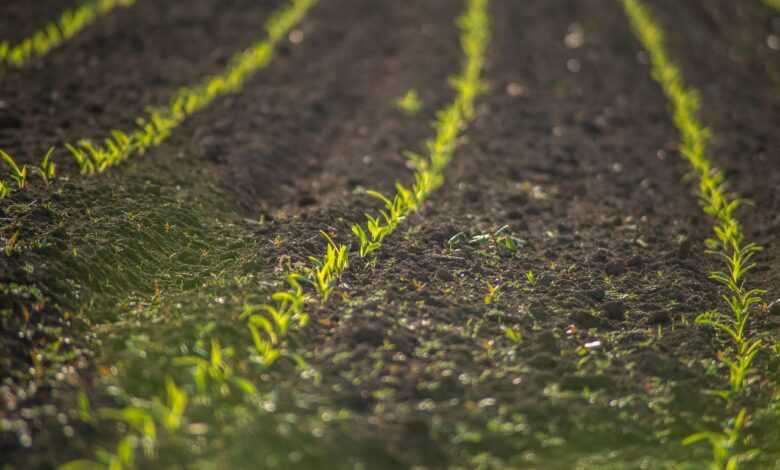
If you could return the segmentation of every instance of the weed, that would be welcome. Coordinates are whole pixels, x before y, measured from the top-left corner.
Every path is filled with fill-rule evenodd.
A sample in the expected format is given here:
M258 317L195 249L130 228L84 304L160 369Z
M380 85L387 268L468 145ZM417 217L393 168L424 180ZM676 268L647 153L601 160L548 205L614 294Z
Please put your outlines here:
M396 105L403 111L408 115L413 116L419 113L422 108L422 104L416 91L412 89L408 91L403 97L397 100Z
M135 4L136 0L90 0L75 8L65 10L56 22L51 22L30 36L14 46L7 42L0 42L0 66L4 65L9 67L20 68L26 65L31 61L44 56L52 50L71 38L96 21L99 17L107 14L118 7L128 7Z

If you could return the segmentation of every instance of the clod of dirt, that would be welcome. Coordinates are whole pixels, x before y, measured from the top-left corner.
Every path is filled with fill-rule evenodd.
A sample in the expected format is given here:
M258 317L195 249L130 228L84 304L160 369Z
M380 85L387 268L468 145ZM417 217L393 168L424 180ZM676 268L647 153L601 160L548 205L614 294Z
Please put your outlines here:
M776 300L770 303L769 306L769 313L773 315L780 315L780 299L776 299Z
M578 311L571 314L569 319L578 326L582 328L588 329L601 327L602 323L600 319L586 312L582 311Z
M643 258L638 255L634 256L628 260L627 264L629 267L636 268L640 268L643 266L644 262Z
M609 319L617 321L621 321L625 320L626 307L624 303L619 301L613 301L605 304L602 309L604 313Z
M372 325L362 325L353 330L352 336L355 342L368 344L377 347L383 343L384 339L384 333L379 327Z
M539 353L529 358L529 365L535 368L540 369L553 369L558 365L558 361L554 355L547 353Z
M649 319L649 323L652 325L657 325L666 324L671 321L671 317L670 312L664 310L656 311L652 313Z
M454 276L449 272L445 270L440 269L438 270L437 270L435 275L437 279L438 279L445 282L451 282L455 280Z
M608 275L615 276L621 275L625 273L626 269L625 264L620 261L614 261L616 262L611 262L606 265L605 270Z
M604 289L595 288L597 289L586 290L583 293L586 297L595 301L599 301L600 302L604 300L606 295Z

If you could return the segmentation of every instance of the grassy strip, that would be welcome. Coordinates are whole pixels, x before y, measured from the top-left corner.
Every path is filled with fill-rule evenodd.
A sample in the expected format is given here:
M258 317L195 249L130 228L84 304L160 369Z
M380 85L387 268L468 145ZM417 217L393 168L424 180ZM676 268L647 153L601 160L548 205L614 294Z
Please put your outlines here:
M734 213L746 202L728 191L723 173L715 168L705 153L710 133L697 118L700 105L698 93L684 84L681 72L668 56L664 44L664 34L647 9L639 0L623 0L623 4L636 34L651 56L653 76L661 85L674 110L674 119L682 139L680 151L691 166L698 180L698 194L703 210L714 219L713 237L707 240L708 251L722 258L724 267L722 271L710 273L709 278L725 286L727 293L723 297L726 309L709 311L697 316L697 323L712 327L729 338L730 346L718 358L729 367L730 389L713 392L731 404L736 395L744 390L751 365L762 343L760 339L751 339L747 331L748 324L756 304L761 302L762 291L745 287L745 276L755 265L751 260L762 247L745 241L742 227ZM739 463L754 457L758 451L739 452L737 448L741 445L740 432L745 423L746 413L743 409L738 412L733 424L716 433L698 433L685 440L688 444L708 440L713 448L713 469L736 469Z
M93 414L85 397L80 400L81 414L87 419L99 418L124 423L127 431L114 452L99 450L96 461L78 460L61 467L67 470L100 467L118 469L135 468L136 453L141 448L147 457L153 457L163 430L169 438L187 432L187 410L195 405L216 405L232 397L241 397L251 404L259 392L251 381L237 373L248 369L236 357L238 348L226 347L215 337L211 337L207 353L178 356L172 362L191 372L192 384L179 387L172 376L167 376L160 394L150 399L132 399L131 405L121 409L102 409ZM392 232L406 215L416 210L443 181L443 169L452 158L462 126L474 116L474 100L483 89L480 78L489 37L488 0L469 0L469 7L459 21L466 62L462 74L451 81L458 93L452 105L441 112L436 125L436 137L428 141L429 159L416 158L416 182L411 191L399 186L393 202L373 192L389 206L382 222L377 222L386 235ZM348 246L336 244L328 234L321 232L327 243L325 254L320 258L310 257L311 266L286 278L287 288L273 293L268 304L245 306L239 318L246 321L252 352L248 360L259 374L284 357L290 358L299 368L308 369L302 358L288 350L285 340L292 326L303 327L307 322L306 305L311 302L326 303L338 280L348 267ZM310 296L307 291L316 291L316 299ZM373 242L381 245L381 239Z
M23 67L32 61L45 55L79 33L84 29L94 23L99 18L119 7L129 7L136 3L136 0L90 0L75 8L66 10L60 15L59 19L48 24L29 37L14 45L6 41L0 42L0 66L19 68Z
M275 13L266 25L267 38L244 51L235 55L226 70L216 76L210 77L194 87L186 87L179 90L167 106L150 108L145 116L137 119L137 129L127 133L120 130L112 130L109 137L105 138L103 144L96 144L84 139L74 144L66 144L66 148L76 160L83 174L100 173L136 154L142 154L166 140L174 129L191 115L200 111L210 105L213 100L226 94L238 92L251 76L268 65L274 57L276 46L295 25L299 23L308 11L316 4L318 0L291 0L290 5Z

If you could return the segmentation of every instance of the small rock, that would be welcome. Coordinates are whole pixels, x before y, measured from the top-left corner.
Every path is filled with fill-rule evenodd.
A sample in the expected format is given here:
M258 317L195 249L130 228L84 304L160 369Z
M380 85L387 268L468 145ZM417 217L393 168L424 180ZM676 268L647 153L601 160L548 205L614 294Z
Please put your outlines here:
M440 269L436 271L436 277L441 280L446 282L450 282L455 280L452 274L448 271L441 269Z
M598 289L593 289L584 291L583 293L589 298L600 302L604 300L606 295L604 289L600 289L596 288Z
M769 304L769 313L773 315L780 315L780 299L777 299Z
M586 312L582 311L578 311L571 314L569 319L578 326L585 329L596 328L602 326L602 323L600 319Z
M353 339L359 343L363 343L375 346L379 346L383 344L384 340L384 332L379 327L372 325L363 325L356 328L353 333Z
M626 307L624 303L619 301L614 301L606 303L603 307L603 311L607 318L617 321L623 321L625 318Z
M625 273L626 269L624 263L618 261L614 261L616 262L611 262L607 264L605 268L605 272L609 275L613 276L617 276Z
M659 310L661 311L656 311L651 314L648 322L652 325L657 325L668 324L671 320L671 316L669 312L665 310Z
M644 261L642 257L638 255L636 255L629 259L627 263L629 267L635 268L639 268L643 266L644 262Z
M557 365L558 361L553 355L546 353L538 353L529 359L529 365L535 368L540 369L554 369Z

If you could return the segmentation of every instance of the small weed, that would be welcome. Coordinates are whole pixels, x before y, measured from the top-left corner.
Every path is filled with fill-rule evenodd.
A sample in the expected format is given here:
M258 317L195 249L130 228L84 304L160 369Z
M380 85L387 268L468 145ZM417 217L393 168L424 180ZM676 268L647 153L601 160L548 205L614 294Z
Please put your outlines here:
M416 91L412 89L408 91L403 97L397 100L396 105L403 111L408 115L413 116L419 113L422 108L422 104Z

